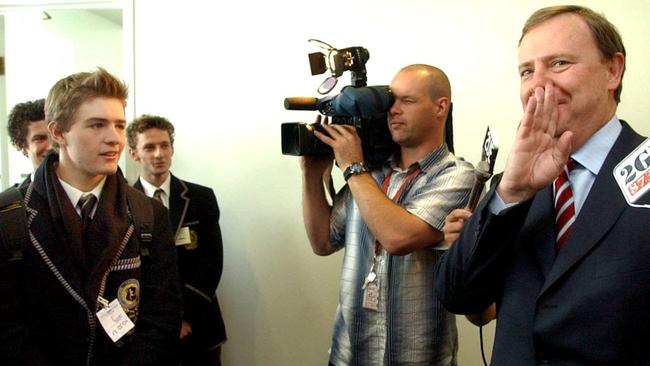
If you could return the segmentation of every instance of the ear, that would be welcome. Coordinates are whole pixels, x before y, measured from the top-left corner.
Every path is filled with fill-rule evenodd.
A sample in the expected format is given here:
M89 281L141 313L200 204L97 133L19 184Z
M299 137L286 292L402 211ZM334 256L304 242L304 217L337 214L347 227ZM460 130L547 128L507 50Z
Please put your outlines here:
M625 56L621 52L617 52L617 53L613 55L612 59L608 61L608 85L609 89L613 91L618 88L621 82L622 76L624 70L625 64Z
M50 121L47 126L48 130L53 141L57 143L60 147L66 146L65 138L63 134L65 132L56 121Z
M138 161L140 161L140 159L137 154L136 150L133 149L129 147L129 154L132 159L137 162Z
M435 116L438 118L444 119L446 115L449 108L449 99L446 97L441 97L437 99L436 99L435 103L436 107Z

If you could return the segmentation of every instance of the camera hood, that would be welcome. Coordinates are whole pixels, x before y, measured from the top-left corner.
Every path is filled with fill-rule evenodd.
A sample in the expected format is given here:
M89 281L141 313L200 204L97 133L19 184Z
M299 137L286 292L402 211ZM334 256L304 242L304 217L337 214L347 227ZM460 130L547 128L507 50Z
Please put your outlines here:
M390 92L388 86L383 85L381 86L357 87L348 86L344 87L338 95L330 97L321 98L316 102L316 106L322 114L332 116L367 118L388 111L394 102L394 98Z

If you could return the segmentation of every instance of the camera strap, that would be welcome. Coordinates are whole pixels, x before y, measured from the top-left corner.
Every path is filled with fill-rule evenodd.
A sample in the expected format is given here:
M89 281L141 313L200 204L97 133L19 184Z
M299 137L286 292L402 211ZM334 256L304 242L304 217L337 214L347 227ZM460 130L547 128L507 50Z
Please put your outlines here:
M335 191L333 179L331 174L333 166L330 166L329 168L324 171L322 177L322 181L324 188L328 194L330 198L331 202L334 202L336 194L336 191Z

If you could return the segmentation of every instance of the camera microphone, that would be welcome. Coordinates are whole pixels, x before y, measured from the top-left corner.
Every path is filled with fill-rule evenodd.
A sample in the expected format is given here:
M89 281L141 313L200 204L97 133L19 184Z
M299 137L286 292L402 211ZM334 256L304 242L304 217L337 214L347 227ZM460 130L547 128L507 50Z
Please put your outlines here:
M315 111L319 109L317 105L318 102L318 98L312 97L289 97L284 99L284 106L286 110L296 110L311 111Z
M475 179L474 184L470 193L470 196L468 204L466 208L473 212L476 207L478 203L484 188L485 183L489 180L492 175L490 171L490 167L488 162L482 159L477 165L475 172Z

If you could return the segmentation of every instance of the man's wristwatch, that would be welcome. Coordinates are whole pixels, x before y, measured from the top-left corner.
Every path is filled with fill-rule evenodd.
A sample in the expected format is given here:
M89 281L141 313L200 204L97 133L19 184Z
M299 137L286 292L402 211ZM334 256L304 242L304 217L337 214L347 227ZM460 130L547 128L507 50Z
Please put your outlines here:
M360 162L354 162L346 168L343 173L343 175L346 182L353 175L369 172L369 169L366 167L364 163Z

